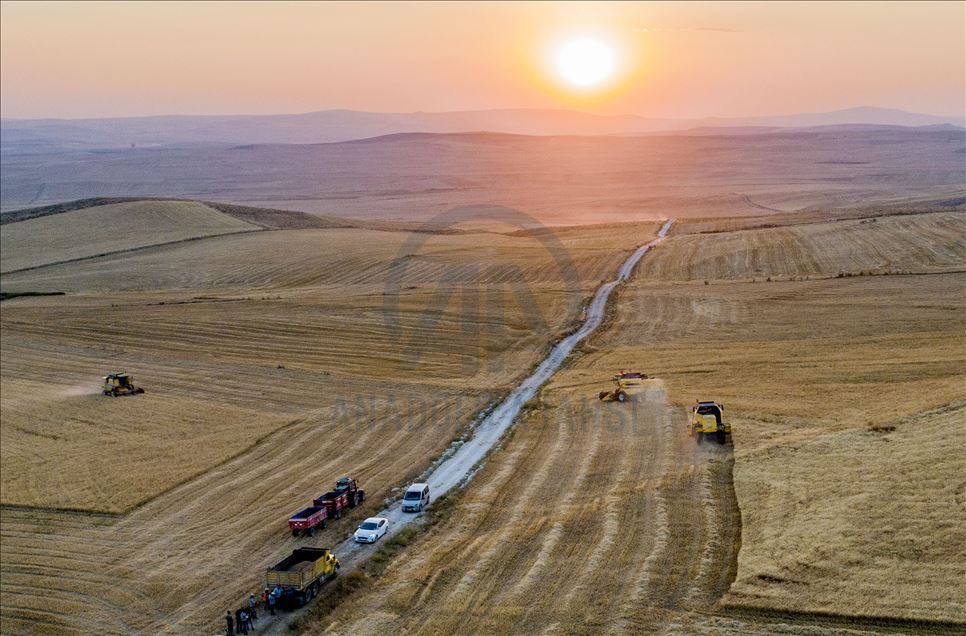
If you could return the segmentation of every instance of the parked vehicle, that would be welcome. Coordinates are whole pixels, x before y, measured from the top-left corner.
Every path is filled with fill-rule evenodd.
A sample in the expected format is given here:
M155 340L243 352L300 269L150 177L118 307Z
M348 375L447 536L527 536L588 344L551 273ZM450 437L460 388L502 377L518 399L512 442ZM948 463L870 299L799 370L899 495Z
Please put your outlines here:
M345 508L356 507L364 501L365 492L359 488L355 480L348 477L344 477L338 480L335 490L327 492L313 500L313 506L326 506L328 518L340 519Z
M325 529L327 525L327 508L324 506L311 506L300 511L288 519L288 524L293 536L298 536L302 533L312 537L316 529Z
M335 492L345 492L348 496L348 503L350 507L355 507L362 504L365 496L365 491L359 488L355 479L348 477L342 477L336 482Z
M408 487L402 502L402 510L405 512L419 512L430 503L430 496L429 485L426 483L414 483Z
M308 547L295 549L288 557L266 570L266 586L275 597L278 605L301 607L315 596L323 584L335 577L340 566L338 559L326 548L315 548Z
M357 529L354 535L354 540L358 543L374 543L380 538L385 535L389 527L389 523L388 519L381 517L370 517L365 520Z
M349 503L348 494L344 492L331 491L321 495L313 500L313 506L317 506L326 508L328 518L337 519L341 518L343 510L349 507Z

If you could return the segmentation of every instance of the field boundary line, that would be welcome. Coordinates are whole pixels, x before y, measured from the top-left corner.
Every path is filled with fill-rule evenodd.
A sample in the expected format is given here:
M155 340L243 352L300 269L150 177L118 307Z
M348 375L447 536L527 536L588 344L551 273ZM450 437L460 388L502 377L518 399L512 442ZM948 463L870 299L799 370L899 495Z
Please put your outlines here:
M127 514L123 512L116 512L102 511L72 507L34 506L23 504L10 504L4 503L0 505L0 512L22 512L41 513L76 516L87 517L94 517L115 520L120 520Z
M0 272L0 275L7 275L46 268L61 265L74 263L106 257L130 253L160 247L166 247L174 245L220 237L268 231L275 231L262 227L250 230L243 230L192 237L148 245L118 250L80 257L17 269Z
M966 626L966 622L962 622L923 618L910 618L857 614L852 615L834 612L783 610L765 606L736 604L729 602L720 602L716 611L706 611L706 615L730 618L747 619L752 621L789 622L814 626L848 628L863 628L884 629L892 631L908 630L917 628L929 633L943 633L962 634Z
M867 214L859 214L852 216L831 217L824 219L815 219L794 221L786 223L769 222L765 221L760 225L754 225L729 229L713 229L690 232L676 232L671 236L695 236L715 234L720 234L771 229L777 229L853 221L860 221L873 218L882 218L954 213L963 211L961 207L960 208L938 209L886 211L873 212L869 210ZM748 217L695 217L689 221L697 223L697 222L739 218L762 218L761 214ZM793 215L800 212L779 211L768 217L777 217L783 215ZM687 228L688 220L684 220L679 227Z

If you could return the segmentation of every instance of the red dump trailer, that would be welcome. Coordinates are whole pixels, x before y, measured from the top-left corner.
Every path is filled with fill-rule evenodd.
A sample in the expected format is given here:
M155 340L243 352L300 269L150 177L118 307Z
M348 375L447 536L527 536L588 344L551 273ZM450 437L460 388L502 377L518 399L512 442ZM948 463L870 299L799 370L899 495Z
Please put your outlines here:
M349 507L349 495L345 492L335 491L331 491L321 495L313 500L313 506L322 507L326 508L328 518L338 519L341 518L343 509Z
M298 536L301 534L312 536L317 528L324 529L327 525L328 511L325 506L314 505L300 511L289 518L288 524L293 536Z
M363 503L365 494L354 479L344 476L337 481L335 490L327 492L313 500L313 506L324 506L327 510L328 517L336 519L341 518L343 508L353 508Z

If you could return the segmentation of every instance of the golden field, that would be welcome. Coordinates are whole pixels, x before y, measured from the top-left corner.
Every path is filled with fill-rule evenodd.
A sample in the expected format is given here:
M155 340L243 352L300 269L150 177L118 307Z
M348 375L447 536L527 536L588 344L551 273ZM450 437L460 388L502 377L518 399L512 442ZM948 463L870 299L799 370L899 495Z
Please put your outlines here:
M966 432L962 370L966 361L964 274L953 271L966 257L966 229L959 214L927 214L818 223L708 235L688 235L686 226L643 260L634 278L620 290L607 324L542 392L536 404L462 494L452 515L431 529L365 591L317 622L317 633L413 632L674 633L862 633L957 630L942 624L966 622L964 543L962 435ZM697 446L684 434L685 408L697 398L721 400L734 427L733 447ZM627 407L596 400L616 369L639 369L659 377ZM902 268L907 275L837 276L855 270Z
M966 622L962 589L935 582L963 580L962 487L966 344L964 336L966 228L955 211L824 220L809 212L761 227L762 219L683 221L611 300L608 320L541 392L441 521L416 540L365 590L306 628L311 632L475 632L856 633L938 627L901 621ZM87 256L42 255L49 264L2 275L3 292L62 291L67 295L6 299L0 307L2 616L5 633L194 633L216 629L222 609L259 584L261 568L301 544L287 533L285 518L343 473L360 478L370 503L319 535L318 542L334 544L463 433L475 413L511 388L576 321L582 300L658 229L656 224L414 234L385 228L276 224L251 214L252 230L132 248L129 237ZM685 407L696 398L721 400L735 428L733 445L697 447L684 431ZM639 369L658 377L629 406L597 401L616 369ZM99 395L99 376L118 367L132 373L147 394L113 399ZM557 257L566 254L577 276L568 281ZM33 219L51 224L73 212Z
M708 607L726 590L733 575L733 554L740 536L740 523L731 491L731 455L719 447L696 449L684 429L680 414L667 409L663 387L658 380L626 407L597 401L596 390L605 385L598 374L575 368L561 373L543 392L539 401L459 497L454 512L396 560L370 591L343 603L334 614L321 618L312 633L379 633L395 630L408 633L544 633L551 634L654 633L667 628L683 607Z
M5 224L0 241L0 268L4 272L41 266L60 261L74 260L106 253L214 235L255 230L260 228L245 221L222 213L199 202L165 202L145 201L99 206Z
M735 428L735 490L742 515L742 540L736 580L724 604L766 606L800 611L963 621L966 607L960 586L932 584L937 580L961 580L966 566L956 554L964 539L962 525L950 522L957 508L956 477L965 466L957 449L966 428L961 370L966 359L963 319L965 274L845 278L780 283L642 284L625 289L621 306L648 318L625 319L618 313L614 328L626 334L618 348L588 354L588 362L601 370L637 363L665 379L671 400L682 406L710 395L724 403ZM907 522L916 525L914 533L903 529Z
M258 585L262 568L294 547L284 520L344 473L360 478L371 503L320 535L318 541L340 541L358 518L377 511L392 489L417 476L462 432L475 414L539 361L551 339L571 327L582 303L601 278L611 276L627 252L654 236L656 224L630 228L603 226L580 231L560 230L551 246L530 234L460 233L419 235L390 231L354 228L262 230L133 249L123 240L112 253L67 263L55 254L44 255L53 265L3 275L3 291L65 291L68 295L5 300L0 308L0 403L2 407L2 605L4 632L120 633L161 627L179 633L209 630L232 599ZM143 395L113 399L100 395L100 376L120 367L148 391ZM555 256L570 255L575 277L562 276ZM35 219L50 223L72 212Z

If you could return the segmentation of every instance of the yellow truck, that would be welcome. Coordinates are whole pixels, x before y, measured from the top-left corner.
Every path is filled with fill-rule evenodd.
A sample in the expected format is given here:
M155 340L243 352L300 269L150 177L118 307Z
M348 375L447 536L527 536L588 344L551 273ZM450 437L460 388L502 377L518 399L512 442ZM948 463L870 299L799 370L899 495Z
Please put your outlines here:
M706 436L714 436L719 444L725 444L731 433L731 427L729 423L725 422L723 414L724 406L713 401L697 401L692 408L689 423L690 434L694 437L699 445Z
M340 567L340 562L328 548L320 548L305 547L296 549L293 553L266 571L266 587L275 598L277 605L301 607L313 598L325 582L335 577Z

